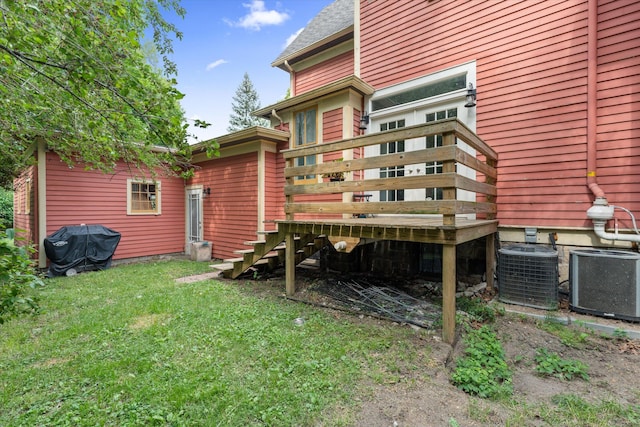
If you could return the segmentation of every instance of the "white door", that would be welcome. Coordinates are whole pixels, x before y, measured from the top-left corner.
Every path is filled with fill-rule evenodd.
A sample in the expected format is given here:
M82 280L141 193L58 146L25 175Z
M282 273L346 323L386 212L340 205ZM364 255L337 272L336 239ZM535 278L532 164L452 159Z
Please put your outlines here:
M193 242L203 241L203 229L202 206L202 189L187 189L187 248L186 252L190 252L190 245Z

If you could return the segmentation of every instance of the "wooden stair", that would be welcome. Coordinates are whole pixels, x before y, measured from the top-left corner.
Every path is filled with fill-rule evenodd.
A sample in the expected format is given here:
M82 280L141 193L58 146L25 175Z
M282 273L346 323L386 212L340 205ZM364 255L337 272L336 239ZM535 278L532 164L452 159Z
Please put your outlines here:
M225 277L235 279L252 267L262 267L270 270L274 269L280 265L285 261L285 251L286 247L284 243L285 235L277 230L273 231L260 232L265 238L261 240L243 242L252 248L247 249L233 251L242 257L226 259L222 263L212 265L211 267L220 271ZM308 235L298 236L294 238L296 253L296 264L298 264L315 253L328 243L327 237L323 235L306 234Z

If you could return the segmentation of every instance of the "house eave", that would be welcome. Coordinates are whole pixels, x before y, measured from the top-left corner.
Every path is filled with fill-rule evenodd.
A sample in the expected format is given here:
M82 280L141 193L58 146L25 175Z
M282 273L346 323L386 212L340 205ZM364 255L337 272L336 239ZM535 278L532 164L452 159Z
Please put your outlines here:
M354 26L352 25L338 32L335 33L330 36L316 42L297 51L286 56L279 57L275 61L271 63L271 67L277 67L285 71L289 71L288 67L285 64L285 62L291 65L313 56L332 47L336 46L348 40L354 39Z
M263 117L268 119L272 116L272 111L280 111L294 108L299 105L310 102L329 95L349 89L351 89L365 96L371 95L376 91L373 87L355 75L351 75L315 89L268 106L255 111L252 114L259 117Z
M258 140L274 142L281 142L288 141L290 132L274 129L258 126L252 127L224 135L213 139L219 144L220 148L229 147L249 142ZM192 145L192 152L194 155L205 151L204 142L203 142Z

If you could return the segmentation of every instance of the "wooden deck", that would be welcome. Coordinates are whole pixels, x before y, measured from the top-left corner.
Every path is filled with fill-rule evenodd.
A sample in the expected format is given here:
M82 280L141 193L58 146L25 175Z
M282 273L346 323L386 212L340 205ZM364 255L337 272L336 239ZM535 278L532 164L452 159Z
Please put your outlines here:
M294 240L296 235L322 235L347 238L408 241L439 244L443 246L443 339L451 344L455 338L456 245L487 236L492 236L497 232L496 205L497 153L457 119L446 119L430 123L338 141L287 150L283 152L287 165L285 169L286 220L276 220L279 232L285 234L286 252L286 290L288 295L295 293L295 249ZM360 196L384 190L424 189L425 188L442 188L442 200L405 200L389 202L363 202ZM370 157L357 157L364 147L409 140L419 141L428 136L437 136L442 142L442 146ZM366 170L397 170L407 165L441 165L441 172L429 174L420 174L364 179ZM495 241L492 237L486 239L486 274L488 288L493 286ZM345 181L329 182L326 176L341 175ZM475 179L461 173L461 169L474 170ZM296 214L318 216L313 219L295 219ZM475 194L473 198L458 199L462 192ZM320 159L324 157L341 160L324 163Z
M276 220L279 230L286 233L307 234L323 234L329 236L384 240L410 241L414 242L456 245L483 237L497 232L498 220L479 220L457 219L455 225L445 225L442 218L430 218L411 216L379 216L368 218L327 219L291 220Z
M443 339L451 344L455 337L455 320L456 264L456 245L487 236L486 243L486 277L488 290L493 288L495 257L495 242L493 235L497 232L498 220L478 220L458 219L454 225L443 224L443 218L428 218L393 216L382 216L371 218L328 219L300 220L302 221L286 220L277 221L279 231L285 234L286 248L295 247L294 236L308 234L361 239L406 241L441 244L443 248L442 280L443 284ZM295 259L295 253L292 249L286 253L286 287L287 295L293 295L295 291L295 263L288 260Z

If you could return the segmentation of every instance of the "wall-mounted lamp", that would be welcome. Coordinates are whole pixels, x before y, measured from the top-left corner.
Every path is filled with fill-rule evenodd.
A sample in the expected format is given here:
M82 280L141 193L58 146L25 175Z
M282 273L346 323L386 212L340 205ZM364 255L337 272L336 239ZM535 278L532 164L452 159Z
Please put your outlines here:
M203 197L205 196L209 196L211 193L211 188L209 187L205 188L207 189L203 189Z
M362 130L366 130L370 120L370 118L366 111L361 115L359 129Z
M469 86L466 95L466 102L465 107L469 108L472 107L476 106L476 89L474 89L473 84L469 82Z

